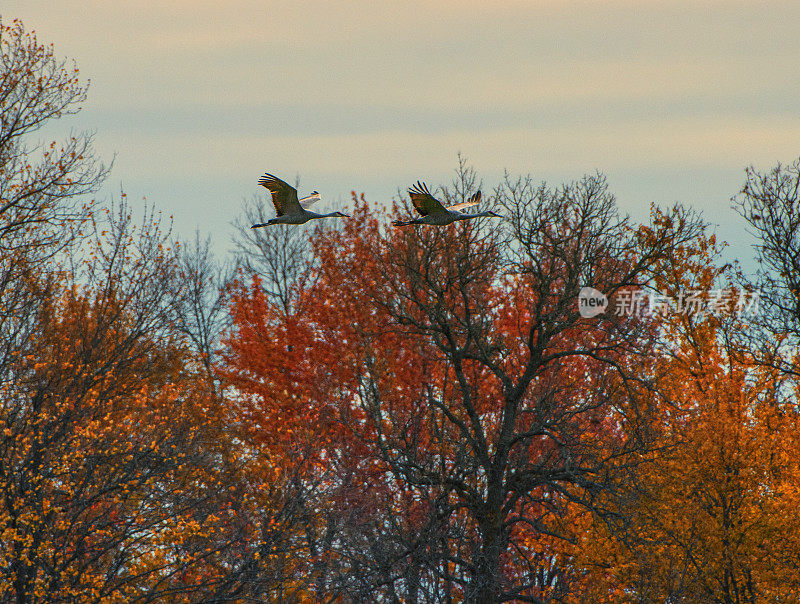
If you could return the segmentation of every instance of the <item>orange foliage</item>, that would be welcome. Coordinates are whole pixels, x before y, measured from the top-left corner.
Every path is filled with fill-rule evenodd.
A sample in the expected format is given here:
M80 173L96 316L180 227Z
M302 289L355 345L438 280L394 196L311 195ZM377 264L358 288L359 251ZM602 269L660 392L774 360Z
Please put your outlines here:
M723 314L719 316L672 315L662 327L668 343L656 360L653 400L657 412L656 437L652 451L643 456L637 477L639 488L620 512L628 524L624 543L609 534L603 525L585 519L576 559L586 573L579 601L721 601L795 601L800 593L796 568L800 547L797 530L800 520L797 482L800 454L796 394L778 371L758 363L740 336L750 330L746 320ZM712 265L714 238L699 243L701 263L681 265L685 250L676 250L671 270L662 271L661 287L685 287L692 282L709 289L722 271Z
M364 200L355 198L354 217L337 230L319 230L313 238L314 258L295 292L291 315L268 299L258 278L234 291L232 309L234 328L227 342L225 378L234 387L237 410L247 418L249 445L258 447L277 468L301 470L306 480L322 480L333 492L333 503L354 527L391 523L373 538L408 540L427 555L448 557L483 540L493 531L505 541L499 571L503 585L531 584L527 592L544 598L555 594L570 575L568 540L576 537L570 522L579 516L569 499L589 501L571 472L587 473L587 481L598 479L629 459L628 422L639 411L619 373L608 367L624 367L652 344L654 327L643 322L585 321L563 305L566 275L544 294L530 273L505 271L497 241L470 224L430 230L387 232ZM442 589L465 596L471 573L462 564L436 563L449 579L427 577ZM562 328L539 323L547 313L573 313ZM630 259L619 258L604 274L610 283L630 265ZM555 274L568 270L555 254L546 269ZM487 502L498 479L501 488L496 510ZM399 556L397 563L413 567L414 557ZM442 531L451 535L432 544L430 536ZM491 468L506 463L499 475Z

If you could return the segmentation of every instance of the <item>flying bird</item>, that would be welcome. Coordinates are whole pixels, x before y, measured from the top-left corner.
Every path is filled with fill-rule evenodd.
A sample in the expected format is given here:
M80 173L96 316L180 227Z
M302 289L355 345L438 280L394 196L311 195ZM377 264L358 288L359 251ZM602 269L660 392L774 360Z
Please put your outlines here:
M321 199L321 195L316 191L298 201L297 190L282 180L266 172L257 183L270 191L272 200L277 216L264 223L253 224L250 228L257 228L275 224L302 224L313 219L329 217L349 217L349 215L337 211L326 214L319 214L308 210L307 208Z
M465 213L460 210L476 205L482 200L480 190L470 197L467 201L446 207L431 194L425 183L418 181L416 185L411 186L408 190L413 206L421 217L405 221L401 220L396 220L391 223L395 226L404 226L417 224L438 225L446 225L459 221L482 217L503 217L489 209L475 214Z

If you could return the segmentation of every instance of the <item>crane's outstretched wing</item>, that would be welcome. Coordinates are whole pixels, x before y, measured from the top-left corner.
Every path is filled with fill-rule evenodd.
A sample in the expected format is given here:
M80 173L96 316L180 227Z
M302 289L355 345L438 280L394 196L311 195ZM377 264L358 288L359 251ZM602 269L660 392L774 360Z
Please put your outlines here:
M479 190L465 202L463 202L449 206L445 209L459 211L465 208L473 206L479 204L481 200L481 191Z
M321 195L316 190L312 194L299 200L299 204L304 208L307 208L321 199Z
M280 179L266 172L259 180L258 184L265 187L271 192L272 201L278 216L286 214L299 214L304 211L298 201L296 189Z
M412 203L417 211L421 216L425 216L433 214L446 214L447 210L438 200L434 198L424 183L418 181L416 185L412 186L408 190Z

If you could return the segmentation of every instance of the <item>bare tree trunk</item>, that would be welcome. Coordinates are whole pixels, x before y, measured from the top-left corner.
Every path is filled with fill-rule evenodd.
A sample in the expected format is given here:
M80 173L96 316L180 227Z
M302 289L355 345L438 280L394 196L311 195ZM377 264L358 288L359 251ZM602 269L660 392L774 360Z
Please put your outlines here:
M481 529L481 539L479 552L474 561L475 570L466 598L466 602L482 603L497 602L500 591L500 555L504 548L502 542L502 528L497 521L488 521Z

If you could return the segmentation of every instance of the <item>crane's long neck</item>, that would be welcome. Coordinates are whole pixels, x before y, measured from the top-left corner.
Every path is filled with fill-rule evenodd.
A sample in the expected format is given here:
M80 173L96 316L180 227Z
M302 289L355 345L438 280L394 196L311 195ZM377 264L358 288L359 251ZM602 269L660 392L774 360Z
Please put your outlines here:
M418 224L424 224L418 219L413 219L405 221L401 220L396 220L392 222L393 226L401 227L406 226Z
M476 213L462 213L462 215L457 217L457 220L466 220L475 218L493 216L488 210L486 210Z
M331 213L322 214L306 210L305 209L305 213L311 217L312 219L332 217L342 217L342 215L339 211L329 212Z

